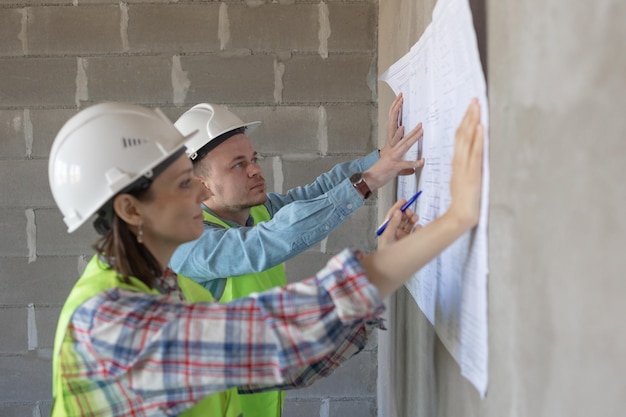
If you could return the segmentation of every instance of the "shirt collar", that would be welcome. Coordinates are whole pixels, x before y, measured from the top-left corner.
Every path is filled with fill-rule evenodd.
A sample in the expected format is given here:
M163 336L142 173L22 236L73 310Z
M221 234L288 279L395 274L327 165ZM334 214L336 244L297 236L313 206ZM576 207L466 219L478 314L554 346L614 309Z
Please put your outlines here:
M160 292L164 294L171 294L180 290L178 284L178 280L177 274L173 272L173 270L168 267L165 270L162 276L156 278L154 282L154 287Z

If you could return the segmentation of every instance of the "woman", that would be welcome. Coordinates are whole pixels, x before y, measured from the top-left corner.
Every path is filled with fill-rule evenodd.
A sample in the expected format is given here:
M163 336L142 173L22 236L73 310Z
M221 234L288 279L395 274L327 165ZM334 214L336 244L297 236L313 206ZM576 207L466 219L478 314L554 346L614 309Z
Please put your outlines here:
M413 212L400 213L401 200L390 210L391 220L381 239L382 250L365 256L348 248L331 260L316 276L307 280L224 304L212 303L208 292L191 281L178 277L166 267L177 245L199 237L203 229L200 203L205 197L202 185L193 178L191 163L184 153L184 138L161 112L127 104L105 103L87 108L68 121L58 134L51 151L49 173L52 192L71 233L96 213L95 228L103 236L95 245L96 253L65 303L58 324L53 361L53 416L191 415L240 416L236 390L250 392L307 385L327 374L363 348L370 331L377 326L384 307L381 300L402 285L411 275L478 222L483 142L478 103L472 103L457 132L451 187L452 202L446 214L396 244L416 222Z

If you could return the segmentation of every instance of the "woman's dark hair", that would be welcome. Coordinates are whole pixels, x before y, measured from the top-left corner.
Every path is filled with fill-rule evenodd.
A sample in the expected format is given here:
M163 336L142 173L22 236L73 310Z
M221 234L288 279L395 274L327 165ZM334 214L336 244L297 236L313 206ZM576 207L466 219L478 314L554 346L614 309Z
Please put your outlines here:
M97 240L92 247L109 266L116 271L123 282L130 283L129 277L134 277L145 283L148 287L153 288L155 279L163 274L163 268L152 254L143 244L139 242L127 223L117 216L113 207L113 201L118 194L129 194L141 201L149 201L154 198L152 191L150 187L154 179L185 152L185 147L181 147L158 165L152 169L150 176L142 176L114 196L98 211L94 224L95 229L102 237Z
M102 237L94 243L93 248L110 267L117 272L120 279L126 283L130 283L129 277L134 277L140 280L152 289L156 277L162 276L162 267L147 248L143 244L138 242L136 236L131 230L128 224L117 216L112 206L113 199L103 208L110 220L107 229L99 230L104 232ZM128 192L139 200L148 201L153 197L149 187ZM98 230L97 221L102 221L103 217L99 216L95 223Z

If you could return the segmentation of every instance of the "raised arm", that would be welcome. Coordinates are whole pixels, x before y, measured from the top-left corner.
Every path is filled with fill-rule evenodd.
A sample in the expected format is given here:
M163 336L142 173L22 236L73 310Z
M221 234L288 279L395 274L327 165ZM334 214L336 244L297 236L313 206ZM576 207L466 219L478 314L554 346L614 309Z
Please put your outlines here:
M286 205L295 201L310 200L318 197L330 191L344 182L354 173L365 171L375 164L380 158L376 150L361 158L346 162L336 164L333 168L317 177L314 182L309 184L292 188L283 194L273 193L267 193L268 199L266 206L272 215Z
M414 233L401 240L391 243L363 259L370 282L377 287L381 296L385 297L396 290L417 271L457 239L477 224L479 216L482 174L482 163L484 140L483 128L480 122L480 108L477 100L473 100L456 132L454 155L452 165L453 171L450 186L452 201L447 211L441 216L422 228L418 233ZM381 237L385 243L396 240L396 231L402 220L401 212L396 209L386 230Z
M324 194L312 200L295 201L279 210L272 219L252 227L245 227L225 229L207 225L201 237L194 241L186 243L178 247L170 262L172 269L181 274L201 283L215 279L241 275L253 272L259 272L279 264L300 253L321 240L337 227L353 212L364 204L361 197L348 180Z
M383 186L399 175L411 175L424 164L423 160L413 161L404 159L406 153L423 135L421 123L404 137L404 128L401 124L400 115L403 102L402 94L399 94L393 102L388 114L386 138L386 143L378 153L380 158L374 152L361 159L336 165L332 170L319 176L314 183L301 187L297 187L289 191L284 195L269 193L270 212L291 201L314 198L326 192L348 178L352 174L363 171L363 177L371 190L373 191Z

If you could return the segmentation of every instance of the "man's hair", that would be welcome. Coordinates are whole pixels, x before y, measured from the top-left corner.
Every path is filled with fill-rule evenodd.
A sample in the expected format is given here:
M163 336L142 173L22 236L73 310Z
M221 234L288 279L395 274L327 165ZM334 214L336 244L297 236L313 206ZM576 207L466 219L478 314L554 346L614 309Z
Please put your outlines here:
M206 160L206 156L214 149L229 138L238 134L244 134L246 130L246 127L240 127L224 133L211 140L198 151L196 159L192 160L194 175L204 177L210 176L210 166Z
M195 161L193 164L193 172L195 176L202 177L206 178L210 176L211 171L211 167L209 162L207 158L203 157L201 161Z

